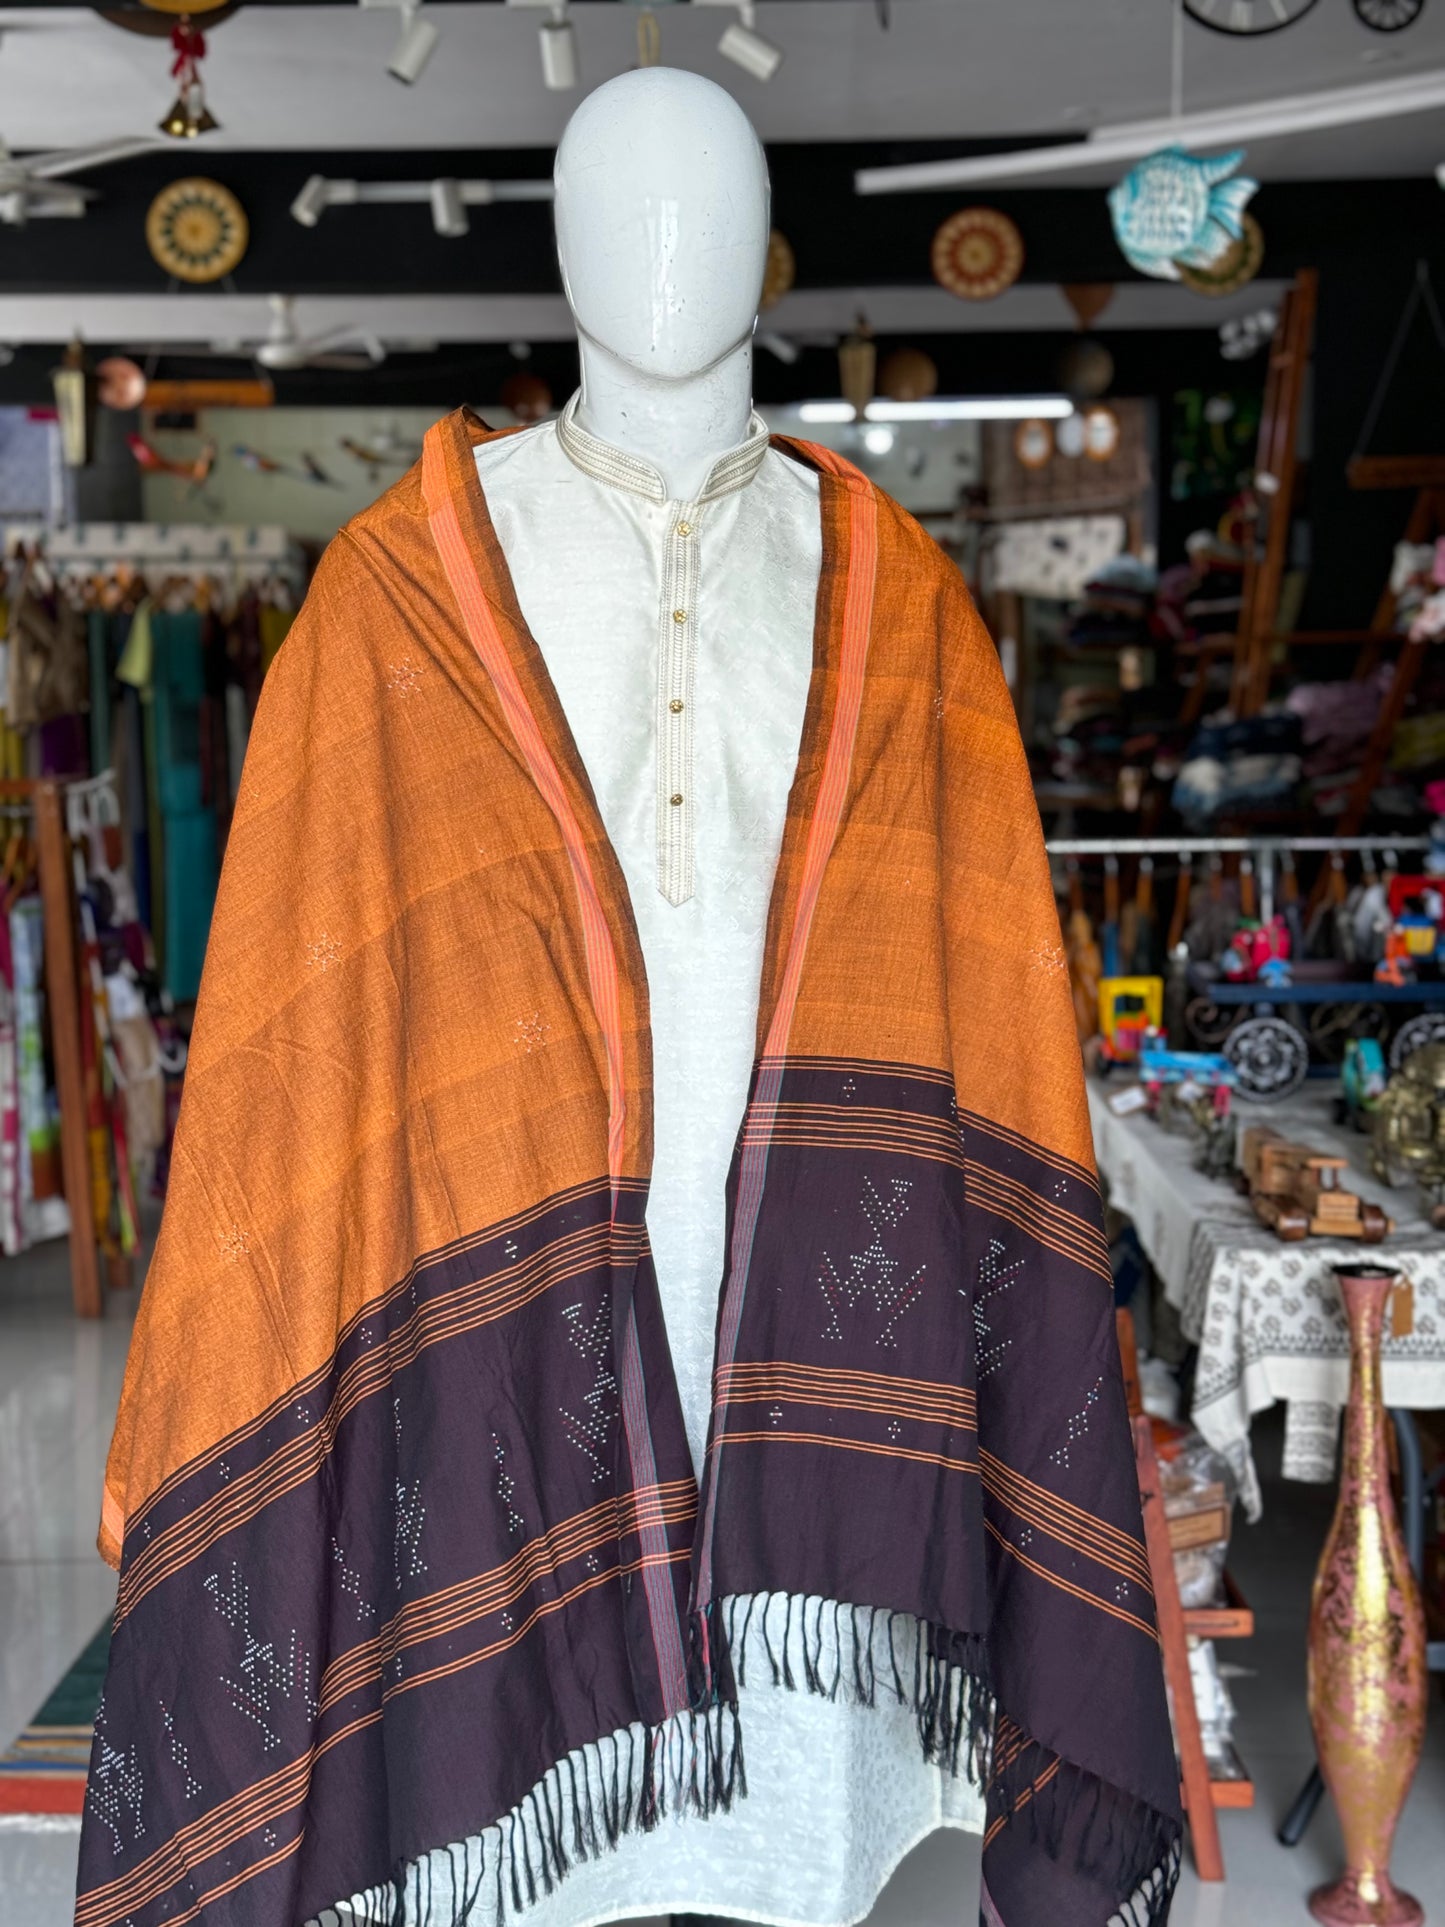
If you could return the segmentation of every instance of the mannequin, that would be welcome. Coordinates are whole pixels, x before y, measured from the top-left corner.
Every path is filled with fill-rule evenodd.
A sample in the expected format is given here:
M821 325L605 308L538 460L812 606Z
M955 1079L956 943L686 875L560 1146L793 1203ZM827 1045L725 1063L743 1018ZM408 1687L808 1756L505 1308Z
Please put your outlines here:
M163 1227L136 1326L106 1479L101 1548L123 1575L78 1874L80 1927L350 1920L404 1927L583 1927L677 1915L833 1927L864 1920L902 1856L940 1826L983 1833L987 1920L1165 1921L1179 1854L1178 1801L1074 1022L1028 768L995 652L953 567L917 523L832 451L771 436L746 399L768 203L757 140L721 89L657 69L618 80L582 108L560 154L559 233L587 383L555 420L494 434L461 408L429 430L422 462L338 536L266 681L213 924Z
M723 89L694 74L652 67L612 79L579 105L556 159L556 232L562 279L578 330L582 383L561 419L479 449L477 469L522 611L549 669L626 877L646 967L653 1046L654 1151L646 1220L695 1472L703 1471L719 1287L725 1260L724 1185L752 1069L764 927L812 671L821 546L817 474L768 443L751 401L752 343L769 233L770 193L764 151L741 109ZM969 1824L974 1791L923 1761L910 1723L768 1687L745 1711L750 1779L762 1793L704 1827L651 1837L634 1864L580 1874L541 1909L538 1927L580 1927L623 1906L705 1927L714 1910L830 1926L866 1911L900 1853L937 1824ZM822 1811L807 1761L832 1759L834 1796ZM798 1816L792 1838L763 1822L781 1807Z
M654 67L621 75L587 97L568 124L556 159L556 234L564 290L578 329L581 375L579 421L589 432L654 464L675 499L693 498L716 457L743 440L751 410L752 339L768 243L770 194L765 158L752 127L727 93L697 75Z

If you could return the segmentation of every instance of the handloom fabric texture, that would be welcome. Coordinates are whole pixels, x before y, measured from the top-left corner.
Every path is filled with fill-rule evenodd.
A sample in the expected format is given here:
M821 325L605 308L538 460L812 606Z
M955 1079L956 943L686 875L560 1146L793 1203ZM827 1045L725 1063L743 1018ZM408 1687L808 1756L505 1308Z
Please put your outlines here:
M692 1466L705 1465L719 1281L724 1271L726 1179L749 1088L766 920L809 692L821 543L818 472L770 445L756 416L747 440L719 457L692 500L670 499L658 470L580 430L573 401L558 418L478 445L476 467L521 613L547 667L626 881L647 977L653 1070L653 1151L646 1216L649 1245ZM625 1835L618 1850L582 1863L535 1907L534 1927L592 1927L643 1916L717 1916L803 1927L842 1927L866 1917L896 1866L921 1838L943 1825L983 1832L983 1791L970 1773L924 1757L910 1707L775 1685L761 1645L757 1665L735 1668L750 1794L698 1826L689 1819ZM790 1669L803 1680L803 1637L831 1682L844 1609L819 1600L789 1614L784 1600L730 1603L756 1646L765 1622L776 1650L791 1623ZM464 1861L474 1876L485 1842L452 1843L421 1876L443 1886Z
M779 1649L726 1608L738 1596L847 1602L825 1673L813 1613L796 1689L909 1704L926 1753L981 1762L987 1781L983 1916L994 1927L1164 1921L1180 1851L1178 1801L1079 1059L1048 868L1007 689L959 577L914 522L837 456L790 444L818 472L822 544L813 677L768 925L753 1081L731 1171L706 1475L694 1482L645 1235L651 1078L646 983L621 871L491 529L472 454L482 428L462 413L431 430L422 463L335 540L264 688L224 865L161 1236L138 1320L108 1471L101 1545L122 1571L82 1842L77 1927L275 1927L364 1894L373 1919L506 1919L630 1829L748 1797L735 1676ZM440 1903L408 1875L433 1850L486 1832L490 1855Z

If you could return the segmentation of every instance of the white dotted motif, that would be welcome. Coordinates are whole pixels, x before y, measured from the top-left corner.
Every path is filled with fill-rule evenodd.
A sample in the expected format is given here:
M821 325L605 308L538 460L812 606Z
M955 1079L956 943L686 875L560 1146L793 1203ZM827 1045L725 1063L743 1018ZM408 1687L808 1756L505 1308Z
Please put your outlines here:
M113 1745L105 1732L105 1707L103 1695L94 1720L98 1745L92 1761L86 1788L86 1804L111 1835L112 1852L117 1854L144 1837L146 1830L142 1812L145 1784L136 1745L120 1748Z
M305 952L307 967L324 973L340 961L342 953L340 942L324 930L315 940L307 944Z
M769 1408L768 1416L772 1425L776 1427L781 1423L784 1416L783 1410L779 1405L775 1404Z
M1026 960L1030 967L1044 976L1055 977L1067 977L1067 958L1062 945L1054 940L1044 939L1034 944L1026 954Z
M312 1663L294 1628L283 1642L260 1638L254 1630L249 1589L237 1563L232 1561L227 1578L213 1572L202 1582L220 1615L240 1641L241 1655L233 1675L219 1675L237 1711L260 1727L266 1751L278 1749L283 1742L278 1727L281 1707L298 1700L311 1720L318 1711L312 1688Z
M506 1469L504 1449L498 1436L493 1433L494 1453L497 1468L496 1493L505 1509L508 1527L511 1532L516 1533L524 1529L525 1520L515 1503L516 1480Z
M427 1510L421 1499L418 1481L404 1482L399 1474L402 1445L401 1400L393 1398L394 1432L399 1473L394 1483L394 1562L397 1591L401 1591L405 1580L427 1573L427 1563L420 1557L419 1542Z
M243 1228L238 1224L233 1223L228 1230L217 1234L221 1255L224 1262L233 1265L239 1264L249 1254L250 1248L249 1238Z
M617 1383L611 1369L612 1342L610 1301L604 1297L590 1321L585 1321L581 1303L565 1308L562 1315L567 1325L569 1339L581 1356L593 1364L596 1373L593 1386L584 1399L585 1415L579 1415L559 1406L567 1436L593 1465L592 1481L599 1484L609 1477L611 1469L608 1445L617 1413Z
M1100 1398L1103 1380L1100 1376L1088 1394L1082 1409L1068 1420L1066 1428L1066 1439L1062 1446L1049 1455L1050 1462L1067 1469L1070 1464L1071 1449L1089 1430L1093 1410Z
M890 1420L887 1430L889 1438L896 1441L901 1435L902 1428L900 1422L896 1419Z
M201 1784L190 1770L188 1750L176 1735L172 1713L161 1700L160 1704L164 1728L169 1741L172 1761L182 1775L184 1798L190 1800L199 1796L203 1789Z
M338 1580L342 1593L352 1599L355 1604L358 1622L365 1623L376 1618L376 1610L363 1596L361 1574L350 1566L338 1541L332 1536L330 1543L332 1558L338 1570Z
M421 685L421 674L416 665L407 658L388 666L385 679L385 687L391 693L405 699L417 693Z
M534 1012L530 1017L515 1019L516 1040L526 1054L534 1054L546 1048L550 1025L540 1018L540 1012Z
M897 1347L896 1325L921 1291L921 1280L927 1265L920 1265L906 1278L901 1275L901 1262L886 1249L885 1237L898 1229L907 1213L911 1181L891 1178L886 1198L870 1178L865 1176L860 1208L872 1235L863 1251L848 1255L843 1272L825 1252L818 1281L831 1314L820 1336L840 1342L844 1339L843 1312L852 1314L862 1299L870 1295L884 1321L874 1342L886 1348Z
M990 1300L1010 1288L1023 1268L1021 1259L1005 1266L1000 1263L1006 1249L998 1239L990 1239L988 1249L978 1264L977 1285L971 1302L975 1336L977 1377L982 1380L998 1368L1012 1343L1011 1339L996 1340L984 1308Z

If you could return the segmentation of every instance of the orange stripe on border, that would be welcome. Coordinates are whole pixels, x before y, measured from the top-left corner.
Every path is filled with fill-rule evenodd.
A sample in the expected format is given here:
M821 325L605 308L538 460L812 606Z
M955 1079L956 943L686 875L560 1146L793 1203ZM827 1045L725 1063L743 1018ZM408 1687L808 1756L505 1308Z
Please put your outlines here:
M615 1225L625 1141L626 1102L619 966L585 841L562 776L526 698L482 587L475 563L464 538L446 468L446 421L426 433L423 456L423 490L434 540L473 647L496 692L506 718L539 791L559 826L574 879L582 922L590 992L606 1055L609 1093L608 1162ZM646 1564L643 1581L661 1696L669 1714L680 1710L688 1700L685 1656L670 1576ZM634 1479L643 1484L656 1483L656 1460L648 1418L634 1303L630 1306L619 1357L620 1405ZM643 1529L643 1545L661 1558L666 1542L653 1527ZM461 460L474 463L470 446L463 446ZM480 484L473 464L469 476L480 497Z
M558 766L550 753L525 696L483 590L462 531L446 473L442 426L439 422L426 435L423 459L423 488L434 538L471 642L498 695L507 720L537 786L559 826L576 885L583 925L589 985L605 1048L609 1089L608 1165L613 1181L621 1174L626 1105L618 965L587 849Z

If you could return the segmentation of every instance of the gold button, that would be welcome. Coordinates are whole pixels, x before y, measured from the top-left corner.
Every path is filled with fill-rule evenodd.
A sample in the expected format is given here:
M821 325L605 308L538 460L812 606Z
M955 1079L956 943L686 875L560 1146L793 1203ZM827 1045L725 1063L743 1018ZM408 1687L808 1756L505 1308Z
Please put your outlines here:
M682 624L686 622L687 618L687 612L682 609L675 609L673 613L673 619L676 624Z
M690 522L684 521L680 521L677 525L676 531L679 536L684 537L690 536L693 531L693 526Z
M684 708L684 700L679 698L675 698L670 701L669 707L672 713L677 714L682 712Z
M682 806L684 799L681 792L671 794L670 802L672 806Z

